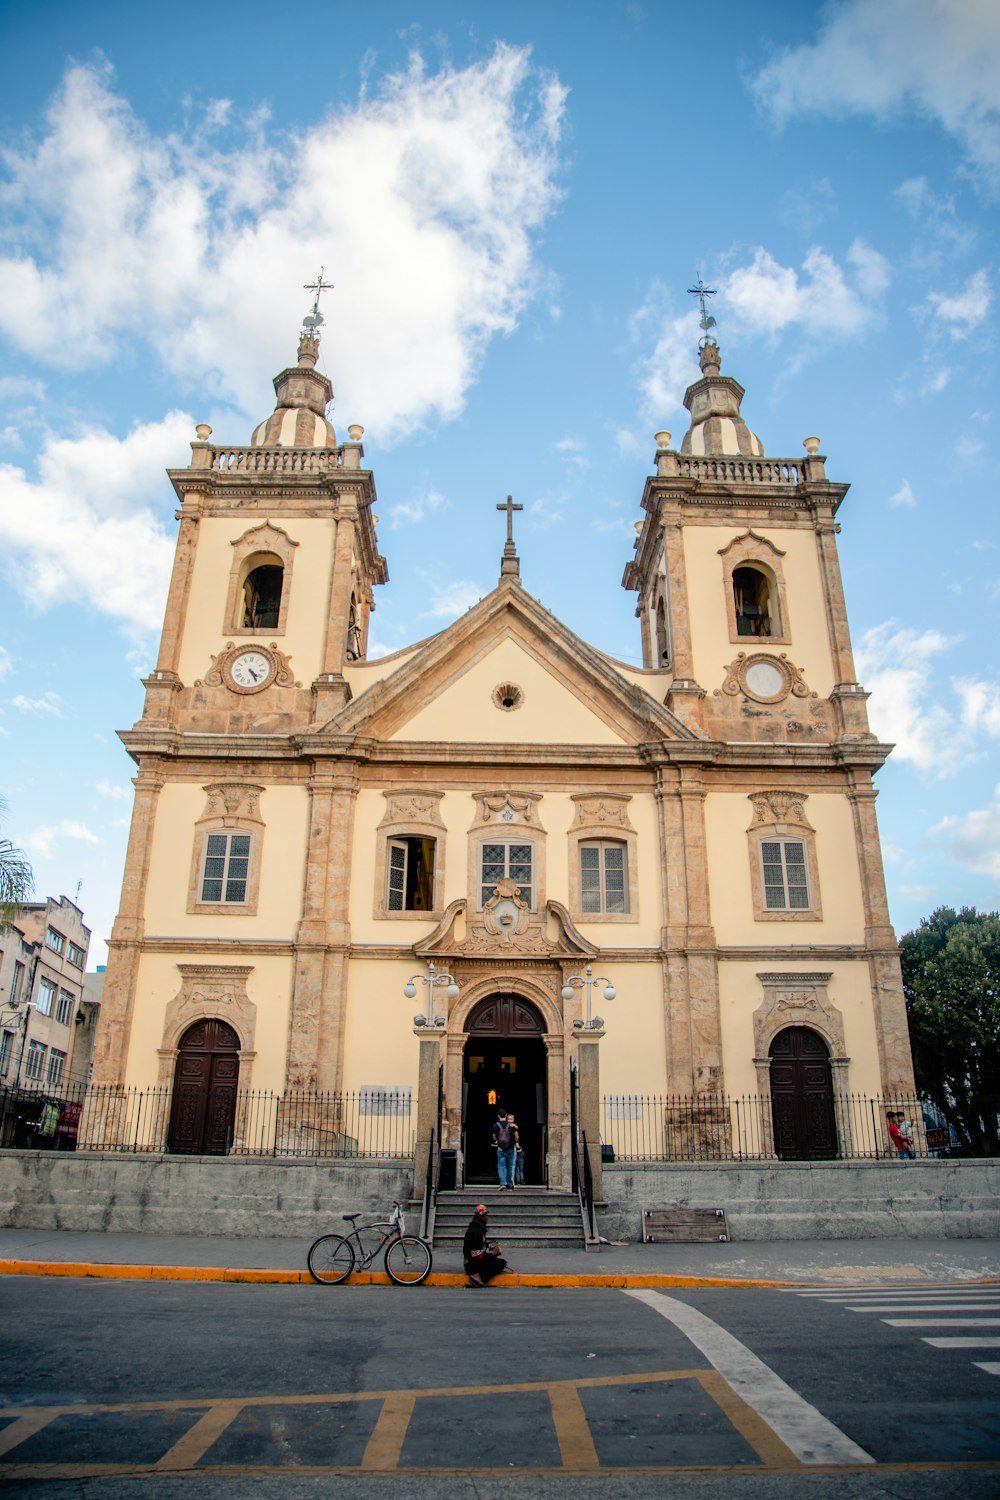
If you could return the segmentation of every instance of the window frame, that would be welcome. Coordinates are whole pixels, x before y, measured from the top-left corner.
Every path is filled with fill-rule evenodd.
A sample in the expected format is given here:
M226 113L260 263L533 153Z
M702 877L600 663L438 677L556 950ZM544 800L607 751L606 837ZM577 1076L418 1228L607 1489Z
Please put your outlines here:
M203 839L201 874L199 878L198 901L199 906L245 910L250 892L250 871L254 855L254 841L252 832L240 828L208 830ZM240 881L240 877L232 874L231 861L246 859L246 870L242 878L243 893L238 899L228 894L230 885ZM223 858L223 867L219 876L209 875L207 867L209 859ZM208 881L218 878L220 893L217 898L204 894ZM246 841L246 850L235 853L232 845L237 839ZM224 850L212 849L212 840L225 840Z
M811 897L805 840L800 837L783 836L771 839L761 838L758 842L762 873L764 904L767 911L795 912L811 910ZM800 859L795 862L801 870L801 882L792 880L792 871L788 855L789 850L800 851ZM773 879L768 879L769 871L780 870L780 887L782 899L780 904L773 903L770 896L777 889ZM805 904L796 904L792 899L793 889L805 891ZM778 849L779 857L777 862L767 859L767 850Z
M444 910L446 831L440 808L445 792L422 788L396 788L383 791L387 808L376 830L375 886L373 896L373 915L377 920L411 921L439 920ZM427 909L391 908L389 904L392 854L393 846L410 839L432 842L434 846L434 862L431 883L432 905Z
M7 1077L10 1064L13 1054L16 1032L4 1027L0 1032L0 1077Z
M38 1016L51 1017L54 1012L58 987L55 981L44 975L39 978L37 996L35 1003L35 1008ZM43 1004L42 995L45 994L47 1004Z
M569 910L575 923L626 924L639 922L638 841L636 832L629 819L628 805L632 799L631 794L605 791L572 794L576 810L575 820L568 831ZM584 845L602 844L624 844L625 866L626 911L593 913L583 911L582 849Z
M46 1086L57 1089L63 1083L68 1053L59 1049L50 1046L46 1068ZM54 1066L58 1061L58 1068Z
M186 911L190 914L213 915L252 916L257 914L265 828L258 801L267 788L257 783L219 782L203 786L207 796L205 811L195 824ZM249 836L250 840L245 900L241 902L204 899L205 864L209 854L209 840L212 835ZM227 868L230 851L227 844Z
M60 988L56 1004L55 1018L58 1023L68 1027L72 1022L76 1007L76 997L68 990Z
M281 637L286 634L294 556L298 544L285 531L268 521L231 541L233 552L223 625L223 631L228 635L259 638L263 635ZM277 626L269 627L243 625L244 587L249 574L258 566L280 566L283 574Z
M86 951L70 939L68 944L67 957L69 962L78 968L83 969L86 961Z
M48 1046L34 1039L29 1039L25 1050L24 1079L35 1082L41 1081L45 1066L45 1061L48 1051Z
M45 945L61 957L64 954L67 940L64 934L59 932L51 926L47 926L45 937Z
M804 807L807 796L804 792L781 789L749 794L749 799L754 807L754 820L747 831L754 921L822 921L822 910L815 830L809 822ZM765 877L763 844L802 845L806 888L809 905L805 907L771 907L767 905L767 882ZM786 899L788 894L786 857L782 852L782 868Z
M483 911L492 898L495 886L503 879L512 879L520 887L521 897L529 911L539 911L539 895L538 850L537 841L533 836L520 833L505 833L495 834L491 831L489 836L483 835L478 839L477 850L476 911ZM517 876L510 873L509 850L513 847L526 847L530 852L531 876L530 900L525 897L524 886ZM503 874L492 880L488 887L484 873L485 851L486 847L499 847L505 849Z
M749 530L733 538L720 552L730 641L747 649L766 649L769 644L792 644L792 638L782 560L786 554L765 537ZM760 573L768 583L773 630L768 635L747 635L739 633L736 609L734 575L736 571L745 568L752 569ZM759 647L754 646L755 641L761 643Z
M625 917L629 915L629 872L628 843L623 839L591 837L580 839L576 845L579 864L580 898L580 916L592 920L601 920L611 917ZM608 872L607 857L612 851L620 852L622 860L621 874L622 878L621 892L623 904L621 912L609 910ZM598 877L597 892L599 903L596 911L589 909L586 904L587 892L585 888L584 853L590 850L598 851L598 859L596 868Z

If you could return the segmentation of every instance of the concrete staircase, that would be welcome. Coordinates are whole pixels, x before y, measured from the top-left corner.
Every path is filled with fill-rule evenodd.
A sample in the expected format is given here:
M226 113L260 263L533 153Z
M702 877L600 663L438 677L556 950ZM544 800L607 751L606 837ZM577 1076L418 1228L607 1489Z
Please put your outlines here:
M495 1186L481 1186L461 1190L438 1192L432 1235L434 1247L460 1248L475 1206L482 1201L489 1209L488 1237L499 1240L505 1256L512 1259L518 1248L585 1248L585 1239L579 1202L576 1193L549 1191L543 1187L518 1187L510 1192L498 1192Z

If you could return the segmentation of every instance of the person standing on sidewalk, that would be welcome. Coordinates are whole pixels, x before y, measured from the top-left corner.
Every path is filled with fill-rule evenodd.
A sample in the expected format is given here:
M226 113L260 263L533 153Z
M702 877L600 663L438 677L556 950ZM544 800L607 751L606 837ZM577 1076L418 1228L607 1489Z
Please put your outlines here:
M514 1130L516 1143L513 1181L515 1186L521 1186L524 1182L524 1154L519 1127L516 1123L514 1113L508 1112L508 1123Z
M493 1143L497 1150L497 1162L499 1185L499 1191L514 1189L514 1166L516 1157L517 1131L510 1123L505 1109L501 1107L498 1111L498 1117L493 1127L492 1133Z

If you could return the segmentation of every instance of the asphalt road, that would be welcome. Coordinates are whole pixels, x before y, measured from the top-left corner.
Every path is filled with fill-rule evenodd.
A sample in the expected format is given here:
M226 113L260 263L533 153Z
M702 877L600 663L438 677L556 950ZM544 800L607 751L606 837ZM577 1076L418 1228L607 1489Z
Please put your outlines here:
M548 1496L767 1500L944 1500L1000 1497L1000 1289L974 1286L651 1291L260 1286L17 1277L0 1281L0 1486L6 1493L85 1500L205 1500L209 1497L403 1496L447 1500L522 1500Z

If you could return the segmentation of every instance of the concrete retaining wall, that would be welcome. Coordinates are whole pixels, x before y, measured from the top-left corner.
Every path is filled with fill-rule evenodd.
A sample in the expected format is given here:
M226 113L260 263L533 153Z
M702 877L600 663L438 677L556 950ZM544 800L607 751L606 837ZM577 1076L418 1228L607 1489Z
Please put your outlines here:
M407 1163L366 1160L283 1160L243 1158L112 1155L0 1150L0 1222L4 1227L160 1234L310 1238L339 1227L339 1214L356 1211L387 1216L394 1199L406 1204L412 1188L412 1167Z
M1000 1159L796 1163L606 1164L603 1170L603 1194L608 1208L598 1216L600 1231L607 1239L640 1240L643 1208L724 1208L732 1240L763 1240L895 1238L1000 1238Z

